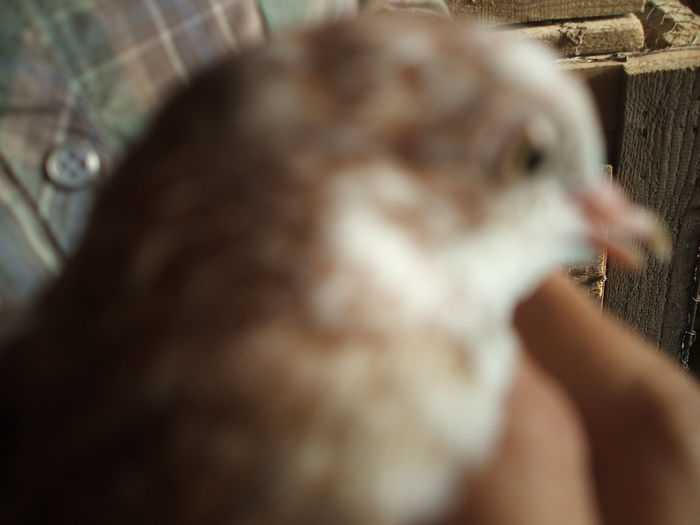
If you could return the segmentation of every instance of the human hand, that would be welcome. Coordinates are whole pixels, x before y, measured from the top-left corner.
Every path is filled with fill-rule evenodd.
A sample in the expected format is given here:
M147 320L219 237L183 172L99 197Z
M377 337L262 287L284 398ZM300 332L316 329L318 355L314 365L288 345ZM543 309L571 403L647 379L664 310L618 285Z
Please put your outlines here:
M527 348L507 408L507 422L500 448L494 459L470 485L469 494L454 513L450 523L526 525L607 523L617 525L697 525L700 521L700 386L660 353L615 319L602 314L563 277L553 276L518 310L515 323Z

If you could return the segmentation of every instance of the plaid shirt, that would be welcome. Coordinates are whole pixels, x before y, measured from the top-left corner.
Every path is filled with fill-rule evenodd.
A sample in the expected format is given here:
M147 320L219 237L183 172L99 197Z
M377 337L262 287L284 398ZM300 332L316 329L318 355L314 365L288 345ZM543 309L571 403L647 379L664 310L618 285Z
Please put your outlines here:
M353 16L359 9L409 9L448 13L440 0L2 0L0 7L0 223L0 310L23 303L44 283L61 268L62 262L79 238L97 183L142 127L147 117L173 87L187 81L196 71L226 53L262 41L272 33L304 24ZM49 159L59 153L72 162L72 145L90 151L94 178L81 187L65 187L50 176ZM86 170L85 158L77 159ZM96 159L102 168L94 170Z

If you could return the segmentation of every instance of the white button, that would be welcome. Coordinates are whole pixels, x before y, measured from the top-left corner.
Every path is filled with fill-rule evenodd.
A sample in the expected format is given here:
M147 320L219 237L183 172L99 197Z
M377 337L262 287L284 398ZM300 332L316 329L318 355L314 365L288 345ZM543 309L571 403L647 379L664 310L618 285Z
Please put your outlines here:
M89 142L75 141L61 144L53 148L46 157L45 170L47 177L58 186L68 189L77 189L85 187L93 182L98 178L100 170L100 158L94 147Z

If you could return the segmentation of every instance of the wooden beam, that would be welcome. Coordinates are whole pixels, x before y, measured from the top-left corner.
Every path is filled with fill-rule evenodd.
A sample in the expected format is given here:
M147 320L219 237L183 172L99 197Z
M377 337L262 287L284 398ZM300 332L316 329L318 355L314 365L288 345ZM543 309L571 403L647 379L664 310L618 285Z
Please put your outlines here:
M634 14L625 16L562 22L551 24L524 26L514 29L515 33L543 42L553 47L560 55L565 57L610 54L638 51L644 48L644 29L640 20Z
M623 272L612 263L608 266L604 305L634 326L638 331L673 357L680 356L681 339L688 322L697 249L700 241L700 49L686 50L656 52L629 58L623 69L626 77L624 123L619 165L619 180L635 200L656 210L668 227L674 244L674 253L669 265L650 261L646 268L636 273Z
M680 47L696 45L700 45L700 16L695 13L688 7L684 5L678 0L649 0L646 4L641 17L647 32L646 44L649 49L660 49L670 47Z
M449 9L454 17L475 17L481 19L495 19L503 23L517 23L556 20L601 17L630 14L641 11L645 0L495 0L446 0Z

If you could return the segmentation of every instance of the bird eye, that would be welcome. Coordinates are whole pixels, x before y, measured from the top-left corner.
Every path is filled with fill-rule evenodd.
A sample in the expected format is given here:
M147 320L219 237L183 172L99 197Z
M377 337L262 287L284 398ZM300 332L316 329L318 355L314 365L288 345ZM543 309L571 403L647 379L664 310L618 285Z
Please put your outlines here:
M504 166L507 178L531 177L536 176L543 171L543 167L556 142L556 133L551 123L543 118L539 117L530 121L516 132L510 142L510 146L505 151Z
M510 154L506 154L504 166L505 169L506 179L517 179L521 177L535 177L542 171L541 169L546 160L547 152L543 147L536 146L524 137L520 137L520 139L512 149Z
M522 172L526 175L532 175L536 173L542 165L545 157L545 154L543 150L538 148L533 147L527 149L522 158Z

